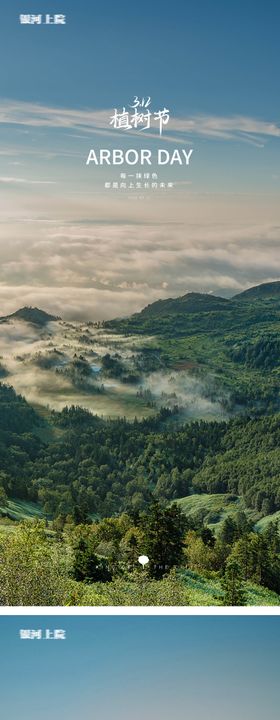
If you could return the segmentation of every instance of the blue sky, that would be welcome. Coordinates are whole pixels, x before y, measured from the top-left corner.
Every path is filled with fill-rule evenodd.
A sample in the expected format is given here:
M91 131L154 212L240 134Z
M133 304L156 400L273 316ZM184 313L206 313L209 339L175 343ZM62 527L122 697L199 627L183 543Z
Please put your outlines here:
M143 720L143 716L155 720L168 720L172 717L202 720L207 716L222 720L235 720L238 716L249 720L260 720L264 717L274 720L278 718L280 695L278 666L280 627L278 617L96 617L39 617L1 617L1 711L4 718L27 720L54 720L82 718L86 720ZM64 641L19 640L19 628L47 628L65 628L68 638Z
M0 43L0 248L0 302L5 313L16 310L18 294L26 304L44 305L45 309L68 318L106 319L141 309L147 302L192 291L209 292L229 296L259 282L278 280L280 275L279 214L279 37L280 8L278 2L188 2L184 0L143 2L51 2L11 0L1 12ZM90 148L150 148L155 158L158 148L194 150L189 167L157 167L154 159L152 170L158 172L158 182L174 183L173 189L139 192L105 190L105 182L120 182L120 167L85 166ZM134 95L152 97L152 112L167 107L171 118L160 139L158 132L114 130L109 123L114 107L127 107ZM66 25L20 25L19 13L65 13Z
M124 0L99 3L82 0L78 2L27 2L12 0L1 13L1 52L8 62L1 66L1 96L68 106L101 108L113 105L137 92L152 95L156 104L166 99L179 115L187 113L243 114L278 121L277 102L279 75L279 61L278 32L280 17L279 3L274 0L264 3L248 0L229 3L219 0L194 2L175 0L172 5L166 0L136 3ZM68 24L64 27L45 28L21 27L18 22L18 15L24 12L65 12Z

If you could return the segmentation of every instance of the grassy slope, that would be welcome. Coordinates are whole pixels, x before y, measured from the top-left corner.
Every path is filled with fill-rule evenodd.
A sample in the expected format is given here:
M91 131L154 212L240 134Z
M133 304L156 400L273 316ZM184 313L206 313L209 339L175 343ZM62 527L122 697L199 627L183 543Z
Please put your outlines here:
M138 591L137 599L139 603L139 585L134 582L123 579L120 585L120 580L116 581L118 585L97 583L87 585L82 589L77 583L78 597L77 605L97 606L135 605L135 587ZM181 569L178 574L181 581L185 588L180 605L184 604L192 606L222 606L224 594L219 577L208 578L197 573L186 569ZM273 592L263 587L248 582L244 582L244 588L246 595L246 604L250 606L280 606L280 596ZM163 605L162 598L162 589L164 581L159 581L157 586L158 588L158 595L153 601L155 605Z
M39 505L35 503L24 500L18 499L9 499L6 507L0 507L0 512L7 513L9 518L18 521L34 519L39 519L45 517L43 512Z
M181 571L180 575L185 582L190 604L192 606L203 606L222 605L223 593L220 580L217 578L207 578L194 572L189 570ZM244 582L244 587L247 597L247 604L251 606L280 606L280 596L273 592L263 587L248 582Z
M193 517L199 514L205 518L205 523L217 534L223 521L229 515L233 516L239 511L243 511L250 517L252 517L252 513L245 508L241 498L233 499L231 495L225 494L195 494L180 499L176 501L186 516Z
M216 512L218 513L226 511L227 514L243 509L240 498L233 500L231 495L223 494L215 494L211 495L204 493L206 494L194 494L180 499L176 501L180 506L182 511L187 515L191 516L202 510L208 512Z
M280 522L280 511L271 514L263 517L256 523L255 528L260 532L261 532L267 529L267 528L271 522Z
M239 511L243 511L249 519L255 521L255 529L259 532L264 531L271 522L280 522L280 511L267 515L258 520L256 513L246 508L241 498L233 500L231 495L223 494L202 494L189 495L176 501L187 517L193 517L201 513L205 518L205 523L217 534L223 522L228 515L232 516ZM214 514L217 517L214 519Z

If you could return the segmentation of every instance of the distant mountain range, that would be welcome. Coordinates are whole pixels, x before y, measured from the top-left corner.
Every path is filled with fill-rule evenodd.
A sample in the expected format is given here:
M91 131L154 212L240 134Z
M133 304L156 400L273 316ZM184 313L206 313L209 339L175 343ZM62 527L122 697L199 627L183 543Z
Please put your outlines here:
M280 301L280 280L255 286L235 295L229 299L206 293L190 292L182 296L175 298L161 299L149 304L140 311L127 319L127 322L157 318L173 315L184 315L206 313L221 313L232 311L237 312L237 304L240 308L241 303L254 303L257 301ZM0 323L6 322L12 319L20 319L38 326L43 326L49 322L61 320L60 316L55 316L36 307L28 307L26 306L7 316L0 317ZM119 319L106 322L105 326L120 325L126 322L126 320Z
M168 336L169 338L205 332L227 332L231 329L235 331L254 325L280 319L280 280L272 283L265 283L237 294L229 299L209 294L190 292L181 297L160 300L148 305L141 311L125 319L118 319L106 322L105 327L124 333L158 334Z
M142 316L149 315L161 315L166 313L170 313L184 312L193 313L230 310L236 305L236 301L241 302L246 301L250 302L255 300L272 299L280 299L280 281L276 281L271 283L265 283L251 288L235 295L230 299L225 298L211 294L191 292L177 298L171 298L164 300L159 300L145 307L140 313ZM139 316L139 313L134 314Z

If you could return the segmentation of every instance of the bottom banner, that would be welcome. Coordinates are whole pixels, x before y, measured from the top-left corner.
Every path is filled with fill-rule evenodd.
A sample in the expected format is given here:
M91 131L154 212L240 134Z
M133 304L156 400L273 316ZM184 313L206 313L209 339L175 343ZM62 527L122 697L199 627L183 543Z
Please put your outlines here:
M78 720L142 720L147 717L156 720L169 720L175 718L202 720L207 717L217 720L260 720L266 717L273 720L279 717L280 691L278 662L280 631L280 618L267 616L241 617L179 616L146 617L44 616L17 616L0 618L1 640L1 717L5 720Z

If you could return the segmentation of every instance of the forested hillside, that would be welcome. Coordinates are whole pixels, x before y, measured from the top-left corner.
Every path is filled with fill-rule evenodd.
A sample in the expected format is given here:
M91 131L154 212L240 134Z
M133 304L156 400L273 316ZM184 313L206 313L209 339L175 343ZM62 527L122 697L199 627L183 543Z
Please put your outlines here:
M140 399L145 396L147 412L143 419L105 418L71 403L59 411L30 402L16 392L4 374L0 388L0 541L3 561L0 570L1 603L24 604L29 594L35 603L98 604L276 604L280 601L280 546L279 529L280 507L279 318L280 308L279 283L272 283L260 290L253 289L230 300L192 293L181 298L158 302L129 319L110 323L110 342L113 348L115 332L142 334L142 346L132 345L125 355L105 353L98 362L104 376L135 387ZM211 402L211 408L224 407L228 418L192 419L188 409L190 394L184 405L178 402L178 394L170 404L171 392L166 393L163 379L167 370L183 399L186 394L185 384L191 382L193 398L198 394L200 403ZM65 353L51 344L51 363L37 351L32 361L49 374L55 365L57 375L70 373L75 364L86 365L87 377L97 373L96 351L91 350L93 362L76 353L66 366ZM37 551L45 568L45 577L52 577L51 566L57 574L46 596L44 588L35 590ZM45 337L45 314L35 308L28 321L33 328L40 323L39 337ZM78 341L91 345L95 337L86 326ZM144 552L151 560L145 571L139 569L138 556ZM155 383L162 387L161 403L155 404L153 395ZM35 547L34 566L25 553L28 543ZM152 333L155 339L145 345L146 333ZM25 570L30 586L18 577ZM140 384L147 376L150 389ZM23 557L20 571L17 558Z
M51 415L51 423L54 433L54 441L45 443L42 438L44 423L31 407L9 387L0 385L0 431L2 488L9 495L40 502L45 514L52 517L62 514L71 514L76 507L84 518L91 515L108 516L127 510L143 510L153 497L163 502L182 497L194 492L209 493L230 493L242 497L247 508L254 510L262 516L280 510L280 414L253 419L242 417L224 423L199 421L176 427L168 426L172 413L163 411L155 418L130 423L123 419L106 421L79 408L70 408ZM60 429L59 442L55 436L55 429Z
M279 411L280 405L280 355L279 351L280 311L280 282L262 284L230 299L226 299L198 293L190 293L180 298L159 301L149 305L140 312L124 320L117 320L106 323L106 327L118 332L154 335L158 354L163 366L179 371L185 368L193 375L208 382L210 398L215 393L227 409L239 412L245 409L255 414Z

